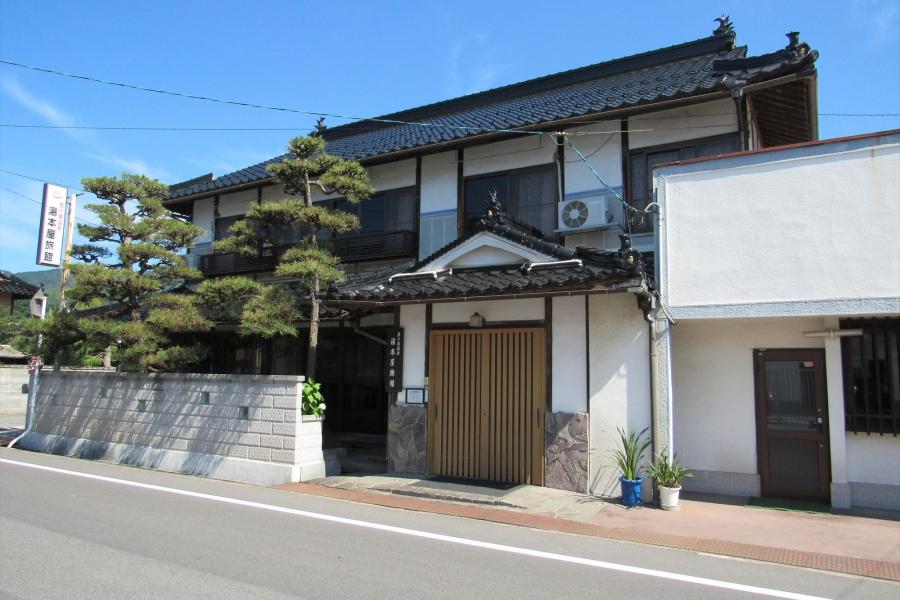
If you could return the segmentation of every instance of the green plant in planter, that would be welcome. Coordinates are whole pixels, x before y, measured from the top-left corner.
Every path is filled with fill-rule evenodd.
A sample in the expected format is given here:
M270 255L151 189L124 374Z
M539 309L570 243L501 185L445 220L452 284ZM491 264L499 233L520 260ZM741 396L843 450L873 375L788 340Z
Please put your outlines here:
M306 415L321 416L326 409L326 405L324 401L324 397L321 391L321 383L320 383L311 378L305 381L303 385L303 390L301 408L301 414Z
M641 478L642 463L645 455L651 444L650 440L646 438L649 427L638 432L631 431L627 435L623 429L618 428L620 443L619 447L613 453L614 464L620 471L624 479L633 481Z
M658 486L670 488L679 488L683 479L692 476L690 470L678 464L677 456L670 457L668 452L664 451L653 461L648 470L648 474L655 480Z

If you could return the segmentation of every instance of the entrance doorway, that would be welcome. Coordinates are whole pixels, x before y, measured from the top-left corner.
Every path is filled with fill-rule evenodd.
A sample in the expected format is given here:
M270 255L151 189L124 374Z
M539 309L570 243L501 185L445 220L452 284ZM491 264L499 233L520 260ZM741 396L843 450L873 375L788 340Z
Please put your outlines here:
M546 386L545 331L541 327L499 329L431 331L430 338L428 424L428 463L430 472L437 475L521 484L543 485L543 447Z
M828 502L830 498L830 470L824 350L814 349L782 350L755 350L755 373L758 457L763 496L779 498Z

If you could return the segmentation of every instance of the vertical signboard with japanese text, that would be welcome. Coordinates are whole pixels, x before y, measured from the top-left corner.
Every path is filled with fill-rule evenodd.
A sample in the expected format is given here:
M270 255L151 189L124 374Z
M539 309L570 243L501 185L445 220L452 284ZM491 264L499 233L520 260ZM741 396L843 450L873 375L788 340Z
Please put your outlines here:
M391 392L399 392L402 388L402 365L403 343L403 330L399 328L391 331L390 337L388 338L387 355L385 363L385 373L386 391Z
M36 265L60 267L64 251L63 240L63 233L65 229L65 208L67 189L51 183L44 183L44 189L36 261Z

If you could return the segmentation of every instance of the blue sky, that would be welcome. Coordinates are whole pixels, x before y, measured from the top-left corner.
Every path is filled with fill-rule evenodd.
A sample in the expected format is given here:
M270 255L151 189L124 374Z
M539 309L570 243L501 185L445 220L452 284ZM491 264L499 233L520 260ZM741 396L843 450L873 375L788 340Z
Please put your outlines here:
M714 29L713 18L725 12L735 23L739 44L748 44L753 55L784 47L784 33L795 30L820 53L819 106L822 113L900 113L900 0L861 0L809 3L756 1L607 3L598 1L557 3L527 0L513 2L374 2L241 1L63 2L0 0L0 58L79 74L202 95L310 110L356 115L376 115L706 36ZM138 172L172 183L211 171L220 175L279 154L292 132L161 132L0 129L0 168L77 187L82 177ZM296 128L298 134L312 129L314 117L206 103L99 85L0 65L0 123L111 126ZM42 183L0 172L0 269L33 270L39 205L23 197L40 200ZM900 118L822 117L819 131L824 138L900 127Z

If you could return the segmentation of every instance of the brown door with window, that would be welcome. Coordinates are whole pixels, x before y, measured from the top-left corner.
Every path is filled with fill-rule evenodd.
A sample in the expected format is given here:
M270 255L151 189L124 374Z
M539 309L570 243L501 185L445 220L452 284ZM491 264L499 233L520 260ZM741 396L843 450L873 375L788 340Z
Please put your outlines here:
M543 440L546 391L545 331L540 328L510 328L502 329L432 331L430 335L428 426L428 463L431 474L502 482L543 485Z
M824 351L816 349L758 350L754 352L755 362L758 455L763 496L781 498L827 502L830 497L830 476L827 405L825 379Z

